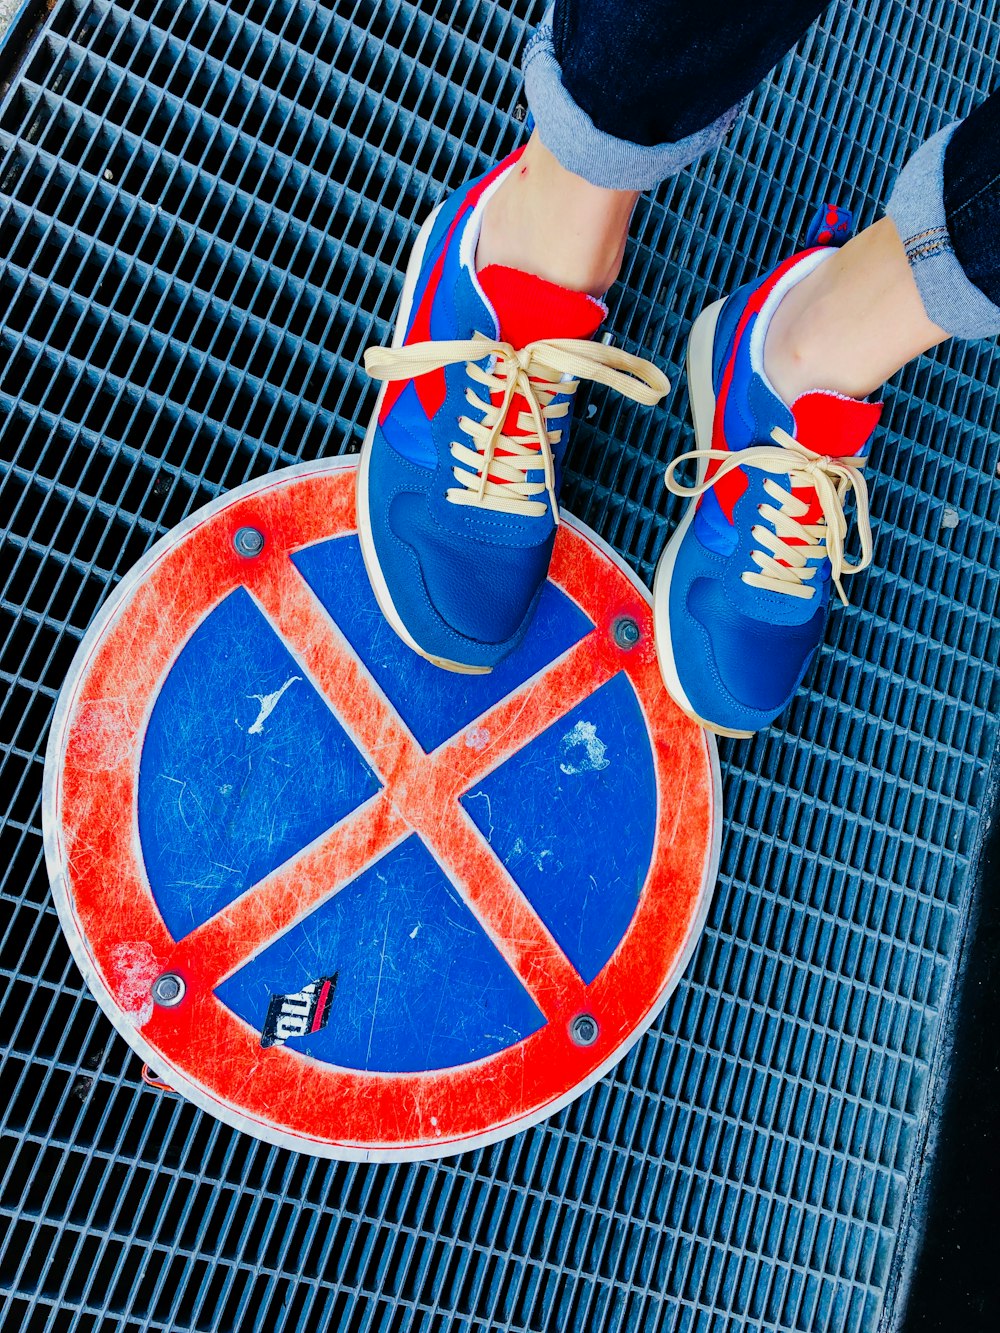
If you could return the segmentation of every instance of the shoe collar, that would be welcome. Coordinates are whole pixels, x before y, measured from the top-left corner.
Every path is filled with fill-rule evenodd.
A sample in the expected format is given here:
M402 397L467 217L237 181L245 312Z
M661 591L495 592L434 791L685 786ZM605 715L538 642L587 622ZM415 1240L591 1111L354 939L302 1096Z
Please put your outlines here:
M463 228L459 242L459 261L493 321L493 328L481 330L519 349L532 341L555 338L591 338L609 313L604 302L586 293L570 290L534 274L501 265L490 265L481 271L476 269L476 254L486 206L516 166L523 152L523 147L508 157L479 196Z
M785 412L790 412L794 423L791 432L808 450L831 457L856 456L867 445L880 419L883 403L857 399L825 389L807 391L789 405L782 400L768 378L764 366L764 347L769 325L781 301L794 286L835 254L835 248L816 248L803 252L797 261L784 269L774 282L751 328L749 351L751 367L769 393Z

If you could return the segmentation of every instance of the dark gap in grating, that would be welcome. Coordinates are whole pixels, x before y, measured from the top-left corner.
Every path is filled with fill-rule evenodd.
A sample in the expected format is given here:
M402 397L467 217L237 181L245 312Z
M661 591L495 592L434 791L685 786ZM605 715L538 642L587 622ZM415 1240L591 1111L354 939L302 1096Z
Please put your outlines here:
M140 256L140 263L129 263L127 249L85 244L77 233L45 226L40 218L25 221L7 258L14 266L31 269L33 289L46 281L63 288L71 286L77 296L107 307L111 312L175 336L178 326L183 326L194 349L215 354L232 345L232 360L238 367L252 366L252 357L264 351L272 355L283 333L291 334L286 355L294 356L296 346L314 323L319 336L323 334L322 310L301 310L282 288L281 283L248 267L243 275L230 275L230 286L220 291L218 285L208 293L189 285L203 267L196 250L190 257L187 275L180 264L177 279L166 284L156 271L157 252L167 248L162 238L143 236L152 253L149 259ZM260 329L262 320L273 326Z

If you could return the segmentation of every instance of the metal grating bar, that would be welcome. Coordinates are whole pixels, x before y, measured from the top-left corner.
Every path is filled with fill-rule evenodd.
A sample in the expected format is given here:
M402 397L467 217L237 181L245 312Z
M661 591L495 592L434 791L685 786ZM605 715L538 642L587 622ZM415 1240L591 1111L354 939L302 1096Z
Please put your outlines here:
M0 1121L0 1324L11 1331L390 1330L672 1329L672 1333L867 1333L891 1323L938 1069L946 1055L944 1025L973 888L997 738L998 457L994 346L948 345L897 377L875 460L876 565L829 628L828 647L781 729L723 750L727 823L719 891L703 941L666 1013L615 1072L555 1119L514 1140L440 1164L368 1168L301 1159L242 1137L140 1083L138 1061L111 1032L72 966L48 898L39 827L41 752L51 708L75 647L107 591L157 537L219 491L288 463L357 447L375 398L357 364L364 346L386 338L415 230L438 197L517 143L518 51L543 4L273 0L59 0L0 106L0 514L5 525L1 582L0 1016L8 1100ZM642 202L611 320L620 345L666 364L677 387L666 407L650 414L597 391L585 397L569 460L565 499L648 579L678 508L659 483L663 462L689 435L680 361L688 325L703 304L789 252L810 205L832 195L872 220L909 150L988 91L1000 27L992 5L868 0L835 6L782 64L719 151Z

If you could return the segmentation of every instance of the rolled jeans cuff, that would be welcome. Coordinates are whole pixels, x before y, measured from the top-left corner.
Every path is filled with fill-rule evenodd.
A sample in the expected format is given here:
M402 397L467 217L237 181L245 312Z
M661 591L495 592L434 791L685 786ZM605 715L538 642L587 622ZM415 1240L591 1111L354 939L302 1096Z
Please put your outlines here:
M711 125L677 141L648 146L636 144L601 131L573 100L563 84L553 45L553 8L549 9L527 44L522 61L527 102L542 141L563 167L597 186L618 190L645 191L683 169L722 140L742 109L743 102L728 110Z
M1000 334L1000 309L966 275L954 250L944 203L944 160L948 142L960 122L954 122L931 137L906 162L895 184L886 209L900 236L928 319L953 336L971 339Z

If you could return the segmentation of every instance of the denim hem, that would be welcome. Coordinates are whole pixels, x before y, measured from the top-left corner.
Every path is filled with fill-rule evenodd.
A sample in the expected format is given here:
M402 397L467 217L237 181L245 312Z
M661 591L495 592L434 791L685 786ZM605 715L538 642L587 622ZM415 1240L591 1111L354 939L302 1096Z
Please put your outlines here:
M572 99L563 84L553 45L553 8L549 9L526 45L522 60L527 102L542 141L562 166L598 186L610 189L642 191L651 189L718 145L743 109L744 101L730 109L709 126L677 141L648 146L635 144L602 131Z
M1000 309L967 277L955 252L948 227L944 199L944 158L948 142L960 122L954 122L931 137L907 161L895 184L886 209L899 234L927 315L937 325L953 336L972 339L1000 334Z

